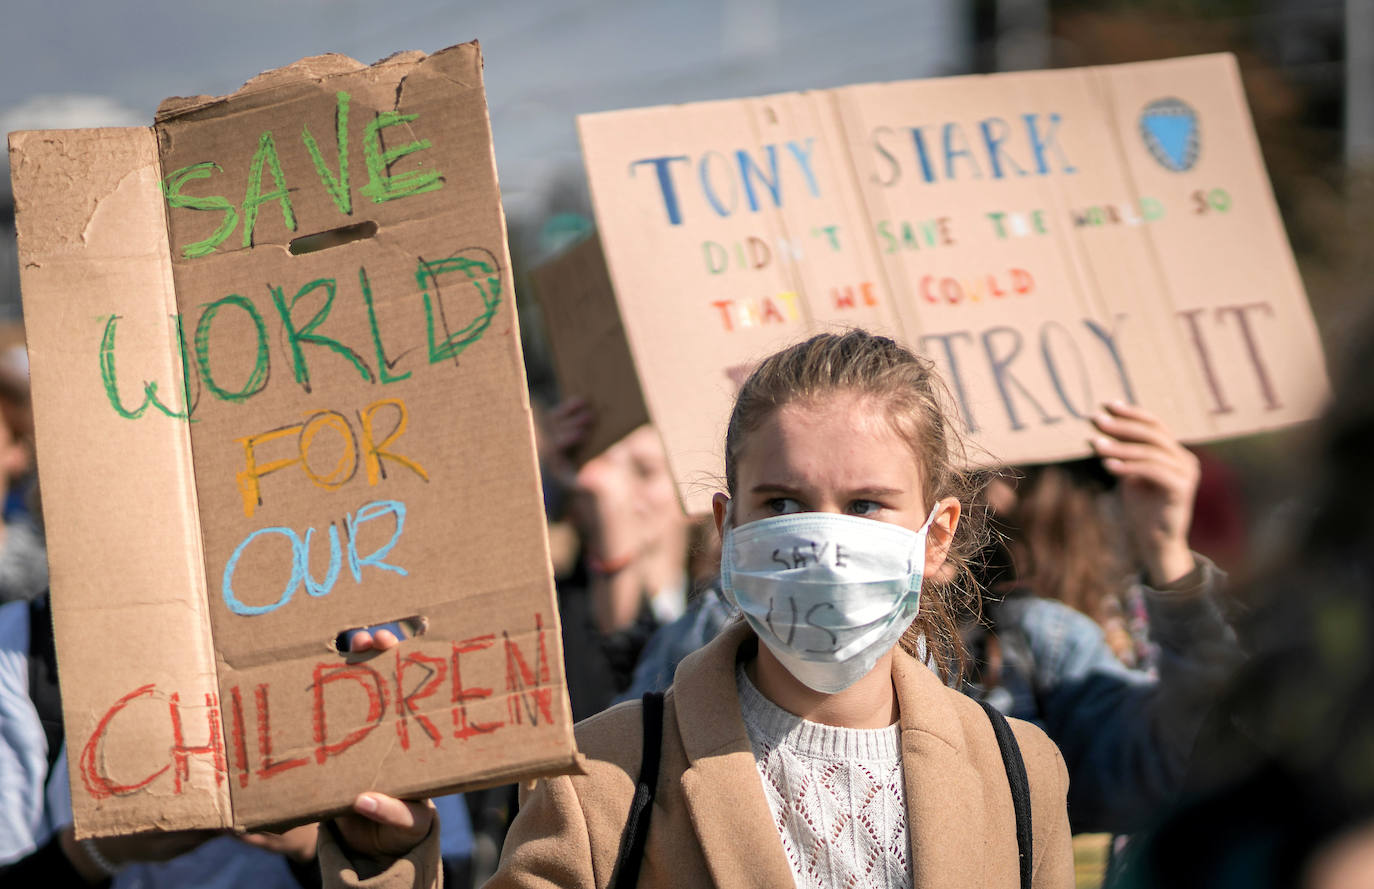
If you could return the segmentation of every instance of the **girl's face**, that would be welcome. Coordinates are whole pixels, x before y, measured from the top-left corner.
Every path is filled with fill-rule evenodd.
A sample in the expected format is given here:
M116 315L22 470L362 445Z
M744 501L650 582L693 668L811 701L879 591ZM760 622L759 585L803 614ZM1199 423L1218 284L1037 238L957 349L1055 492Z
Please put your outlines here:
M919 530L933 507L924 497L920 467L907 441L890 425L881 406L857 393L838 392L813 400L791 402L775 411L745 438L736 461L736 499L733 505L733 522L738 526L764 518L796 512L828 512L859 516ZM939 500L929 534L924 577L934 577L944 562L961 511L958 499L952 497ZM728 497L718 492L713 503L717 530L723 533Z

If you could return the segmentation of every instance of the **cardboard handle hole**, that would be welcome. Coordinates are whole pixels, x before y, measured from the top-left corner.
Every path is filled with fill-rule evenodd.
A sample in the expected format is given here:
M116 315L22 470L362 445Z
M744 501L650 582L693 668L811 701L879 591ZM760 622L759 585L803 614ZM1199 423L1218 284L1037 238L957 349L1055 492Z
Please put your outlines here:
M289 252L296 256L317 252L374 237L378 229L377 224L371 220L318 233L304 236L292 240L289 245Z
M329 641L330 648L343 657L350 657L350 644L355 635L364 631L374 633L379 630L389 630L401 641L425 635L428 625L428 619L420 615L412 616L362 627L349 628L340 632ZM363 656L371 656L377 653L375 650L359 653Z

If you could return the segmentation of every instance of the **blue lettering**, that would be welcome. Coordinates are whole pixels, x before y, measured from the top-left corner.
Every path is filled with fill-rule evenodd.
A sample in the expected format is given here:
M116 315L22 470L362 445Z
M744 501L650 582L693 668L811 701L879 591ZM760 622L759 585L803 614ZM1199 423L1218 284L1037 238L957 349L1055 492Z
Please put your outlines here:
M998 118L987 118L980 123L980 127L987 150L993 177L998 179L1003 178L1002 163L1004 157L1003 152L1003 143L1009 135L1009 127L1004 119ZM1007 165L1019 176L1026 176L1026 172L1008 153L1005 157ZM999 131L994 134L994 126Z
M777 162L776 146L772 144L765 146L772 177L771 181L746 150L740 149L735 151L745 189L746 198L751 211L758 212L759 206L750 172L769 190L775 207L781 206L781 200ZM703 184L707 181L703 178Z
M245 616L259 615L275 611L288 603L303 584L310 596L319 597L329 594L335 586L340 573L343 554L337 527L332 522L328 527L330 551L329 564L324 580L318 583L310 572L310 549L315 533L315 528L307 529L303 540L293 529L282 527L261 528L248 535L236 548L227 562L222 579L222 598L231 612ZM362 569L369 566L404 576L409 575L405 569L384 561L397 543L403 530L406 509L403 503L392 500L370 502L351 515L345 514L344 521L349 569L356 583L362 583ZM240 559L254 540L272 534L284 536L290 544L291 574L278 600L268 605L250 605L243 602L234 591L233 582ZM357 541L361 527L369 522L389 515L395 517L395 527L390 537L383 545L364 556L359 555Z
M723 154L713 151L704 154L699 162L699 177L704 196L718 215L724 217L731 216L738 202L738 190L732 177L728 177L731 187L729 205L722 203L711 185L709 173L712 159L717 158L726 163L728 170L728 162Z
M945 124L942 131L945 166L945 178L952 180L957 178L954 168L954 161L960 157L965 157L972 166L974 178L981 179L983 175L982 171L959 124L950 122Z
M345 520L348 528L350 569L356 582L361 582L361 568L368 565L384 570L393 572L406 577L407 571L401 567L388 564L382 561L394 547L402 533L406 510L404 505L398 501L388 500L386 501L375 501L362 507L355 516L346 516ZM389 514L395 515L395 529L389 541L367 556L360 559L356 549L357 531L363 524Z
M808 189L812 197L819 197L819 191L818 184L811 166L811 157L814 147L814 138L807 138L804 143L805 150L794 141L789 141L786 146L793 155L806 178Z
M910 128L924 180L928 183L935 182L935 175L928 154L922 129L917 127Z
M305 556L304 563L301 567L305 586L309 595L316 597L326 595L331 592L337 580L341 565L341 550L337 527L331 523L328 528L330 547L330 559L324 583L317 583L310 572L308 555L315 529L311 528L307 530L301 552Z
M301 541L293 530L282 527L268 527L255 531L242 541L234 551L226 565L222 582L222 594L226 605L233 613L246 616L258 615L274 611L287 603L300 585L303 578L302 561L300 557ZM292 549L292 574L277 602L269 605L251 606L240 601L233 590L232 581L239 559L252 541L265 534L280 534L290 541Z
M1056 139L1057 129L1061 119L1059 113L1049 113L1048 118L1050 125L1049 129L1043 139L1039 132L1037 123L1039 115L1035 113L1023 115L1032 149L1034 153L1038 172L1042 175L1048 174L1050 170L1045 157L1046 149L1052 147L1059 160L1061 171L1065 173L1076 173L1077 169L1068 160Z
M654 166L664 205L670 225L681 225L682 218L675 187L671 177L670 163L677 162L689 163L689 158L684 155L647 158L631 162L630 166L631 176L635 176L635 168L643 164L650 164Z

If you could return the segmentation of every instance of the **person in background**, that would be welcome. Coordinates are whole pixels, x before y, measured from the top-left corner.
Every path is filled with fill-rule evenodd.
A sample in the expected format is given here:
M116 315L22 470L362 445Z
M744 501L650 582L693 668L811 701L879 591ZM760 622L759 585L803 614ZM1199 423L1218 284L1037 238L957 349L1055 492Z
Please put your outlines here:
M627 686L645 643L661 623L675 619L685 608L689 583L689 525L680 508L659 437L651 426L640 427L578 467L571 456L586 438L595 419L590 408L580 399L568 399L546 412L539 409L537 399L532 399L555 575L566 681L573 718L576 722L603 711ZM467 794L474 838L473 875L479 882L493 873L517 806L518 787L503 785Z
M47 590L48 578L46 551L37 492L33 438L33 418L29 387L27 354L23 346L14 346L0 354L0 502L4 503L3 522L0 526L0 602L32 599Z
M545 463L562 488L560 499L581 543L581 557L570 574L559 578L559 600L570 694L575 721L602 711L627 687L646 641L660 625L672 622L684 612L689 592L690 521L683 515L659 437L651 425L639 427L577 468L568 456L584 439L594 418L587 404L572 398L555 407L547 416Z
M1220 700L1201 733L1190 766L1185 793L1172 810L1132 843L1113 889L1280 889L1363 889L1374 884L1374 662L1369 642L1374 636L1374 490L1367 466L1374 449L1374 391L1368 380L1367 357L1374 352L1374 322L1367 318L1352 344L1344 372L1335 378L1334 399L1321 423L1318 444L1296 458L1287 475L1296 478L1303 494L1246 592L1250 608L1236 626L1252 655Z

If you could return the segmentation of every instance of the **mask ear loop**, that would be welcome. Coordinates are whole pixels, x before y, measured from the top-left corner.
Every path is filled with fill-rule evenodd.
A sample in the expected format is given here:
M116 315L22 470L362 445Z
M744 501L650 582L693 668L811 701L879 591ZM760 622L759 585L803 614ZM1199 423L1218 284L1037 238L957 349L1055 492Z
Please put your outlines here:
M909 586L907 597L919 597L924 580L924 560L926 548L928 544L928 532L940 508L940 503L936 501L926 519L916 533L920 542L920 556L922 564L920 570L916 572L914 561L916 555L914 546L912 555L908 563L909 576L921 578L918 583Z

